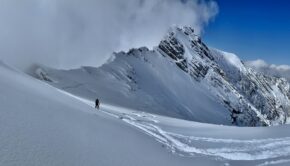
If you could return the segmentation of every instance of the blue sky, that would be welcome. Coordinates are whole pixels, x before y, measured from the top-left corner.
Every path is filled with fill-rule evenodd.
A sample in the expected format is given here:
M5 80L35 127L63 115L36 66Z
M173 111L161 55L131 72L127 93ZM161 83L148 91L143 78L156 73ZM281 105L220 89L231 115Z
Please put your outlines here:
M246 60L264 59L267 63L282 64L286 64L290 65L290 0L216 0L219 7L219 13L215 18L205 29L203 36L204 41L209 45L216 48L237 54L241 59Z

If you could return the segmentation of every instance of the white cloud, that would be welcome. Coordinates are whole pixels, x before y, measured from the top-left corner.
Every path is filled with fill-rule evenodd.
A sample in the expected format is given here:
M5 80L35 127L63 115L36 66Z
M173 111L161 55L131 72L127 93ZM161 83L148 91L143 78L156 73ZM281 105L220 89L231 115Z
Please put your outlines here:
M102 64L112 52L133 47L147 46L151 47L157 44L168 28L174 24L179 25L191 25L200 33L207 22L217 14L218 10L217 4L213 1L193 0L105 0L27 0L23 1L19 0L0 0L0 59L17 66L23 68L33 63L40 63L55 67L66 68L77 67L80 65L91 65L96 66Z
M269 64L264 61L264 60L259 59L257 60L245 62L246 66L250 67L260 72L265 73L265 74L274 76L279 77L283 77L290 81L290 66L286 65L281 65Z

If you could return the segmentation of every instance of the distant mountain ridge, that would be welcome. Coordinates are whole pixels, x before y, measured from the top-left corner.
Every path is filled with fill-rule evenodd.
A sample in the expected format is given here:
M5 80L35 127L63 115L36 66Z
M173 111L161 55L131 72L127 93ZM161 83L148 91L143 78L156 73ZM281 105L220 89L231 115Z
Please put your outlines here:
M100 96L103 101L136 109L142 111L195 121L219 124L246 126L267 126L287 123L290 107L290 86L286 79L264 75L248 67L235 55L207 47L198 36L194 34L194 29L190 27L172 27L154 50L150 50L146 48L132 49L128 52L115 53L108 62L99 68L86 67L69 71L49 69L50 68L40 67L35 70L35 77L45 81L52 85L70 92L93 100L96 96Z

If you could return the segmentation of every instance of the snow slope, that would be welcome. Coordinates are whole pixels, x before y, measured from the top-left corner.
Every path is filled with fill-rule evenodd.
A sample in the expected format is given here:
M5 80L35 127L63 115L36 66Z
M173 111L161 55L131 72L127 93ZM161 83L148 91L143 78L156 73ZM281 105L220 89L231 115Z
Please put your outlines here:
M0 66L0 126L0 165L6 166L21 165L31 166L35 165L62 166L70 166L77 165L90 166L94 165L111 166L120 165L127 166L164 165L192 165L193 162L199 162L205 165L213 165L216 160L207 160L203 157L194 159L174 155L164 148L160 144L138 130L115 118L101 112L96 112L95 109L80 101L44 83L19 72L1 63Z
M200 123L161 116L117 106L110 105L102 103L100 111L135 127L150 136L158 142L162 144L173 154L177 156L184 157L184 159L199 159L199 162L193 162L197 165L233 165L237 166L242 165L255 165L259 166L274 165L290 165L290 142L289 125L264 128L266 127L257 127L253 128L247 127L243 128L217 125L204 124ZM94 108L94 102L63 91L62 92ZM200 161L214 161L214 163L204 163Z
M199 156L206 156L220 161L224 163L224 165L273 165L269 163L281 165L290 165L290 134L288 133L289 127L288 125L284 126L264 128L259 127L253 128L246 127L242 128L204 124L176 119L164 117L134 110L123 109L109 105L103 105L103 110L140 129L163 144L175 154L192 158Z
M148 50L147 48L131 49L128 53L122 52L113 54L110 60L105 64L98 68L88 67L72 70L56 70L43 67L37 67L34 76L49 83L54 86L82 97L92 100L99 98L104 102L156 114L200 122L229 125L248 126L268 126L288 123L290 104L290 84L284 79L265 75L247 67L236 55L218 50L208 48L194 32L193 28L187 27L173 27L169 31L154 50Z
M205 89L210 89L212 95L231 112L231 116L234 124L242 126L265 126L282 124L286 123L289 116L290 101L289 98L290 95L289 84L285 79L264 75L246 67L242 61L235 55L214 49L209 48L203 43L199 37L194 34L194 30L190 27L176 27L171 29L160 43L158 49L164 56L168 56L173 59L177 66L191 77L205 86Z
M211 96L209 91L203 88L201 84L195 82L175 65L156 51L150 51L145 48L131 50L128 56L126 53L119 53L115 55L113 60L109 63L105 64L100 68L86 67L74 70L62 71L47 68L37 69L43 71L37 71L45 75L41 79L51 80L50 84L64 90L91 100L99 98L104 102L129 108L172 117L201 122L230 125L231 123L231 118L229 115L229 111L222 106Z
M205 124L161 116L104 103L102 102L100 111L96 111L93 107L94 102L50 86L32 78L4 64L0 64L0 106L0 165L10 166L15 165L34 165L65 166L82 165L86 166L97 165L109 166L120 165L128 166L167 165L218 165L223 166L238 165L290 165L290 142L289 125L265 128L235 127Z

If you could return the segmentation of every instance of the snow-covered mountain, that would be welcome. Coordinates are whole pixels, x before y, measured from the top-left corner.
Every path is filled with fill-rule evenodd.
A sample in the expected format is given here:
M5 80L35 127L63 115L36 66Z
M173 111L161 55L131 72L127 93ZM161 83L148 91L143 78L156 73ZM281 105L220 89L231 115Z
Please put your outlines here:
M290 103L290 86L286 79L265 75L245 66L243 62L235 55L207 47L190 27L175 27L170 29L160 43L153 51L146 48L133 49L126 53L122 52L113 54L110 60L105 64L98 68L88 67L72 70L56 70L45 67L37 67L34 73L36 77L45 81L56 87L85 98L92 100L99 98L106 103L110 103L146 112L194 121L228 125L231 124L242 126L265 126L282 124L287 123L287 119L289 115Z
M106 166L128 166L167 165L171 166L190 165L194 162L199 162L203 165L215 165L216 161L211 159L203 159L185 158L171 153L159 143L145 134L103 111L96 112L94 108L75 97L60 90L50 86L23 73L5 64L0 61L0 131L0 166L30 166L34 165L39 166L95 166L99 165ZM100 107L103 109L104 105Z
M256 72L244 66L235 55L208 48L192 32L194 30L186 28L172 28L161 44L152 51L145 48L133 49L127 53L122 52L114 54L110 60L100 68L85 67L73 70L57 70L39 66L33 69L35 75L40 81L0 61L0 165L9 166L19 165L76 166L80 165L129 166L166 165L170 166L181 165L216 165L220 166L241 165L259 166L276 165L290 165L290 141L289 124L279 126L261 127L242 127L219 125L214 124L258 125L284 123L282 118L286 113L288 102L289 85L284 79L271 77ZM272 99L276 102L260 110L256 102L263 99L268 100ZM266 113L277 112L273 119L262 115L262 110L271 106L278 107ZM240 113L232 108L244 108L247 103L257 110L246 109ZM96 110L94 106L95 97L101 99L100 109ZM252 86L256 86L255 91L247 95ZM216 124L199 123L194 121L214 123ZM248 90L242 91L244 86L248 86Z
M49 166L87 166L96 165L113 166L117 165L124 166L141 166L156 165L177 166L202 165L206 166L245 165L261 166L272 165L289 165L290 147L290 140L289 125L269 127L242 127L215 125L200 123L161 116L108 104L102 102L99 112L94 109L94 102L74 95L48 85L25 74L7 65L0 62L0 136L0 165L7 166L23 165L28 166L34 165ZM91 92L85 90L83 94Z

